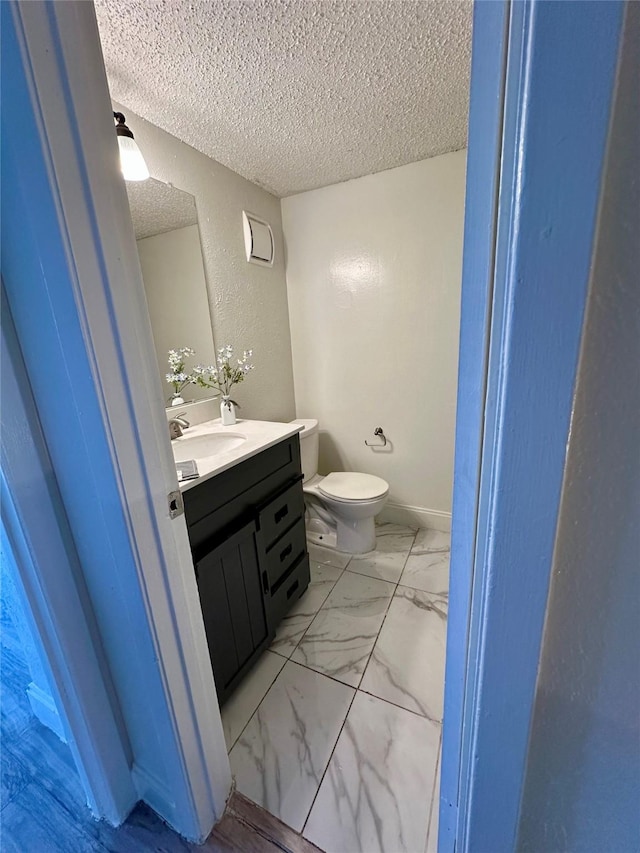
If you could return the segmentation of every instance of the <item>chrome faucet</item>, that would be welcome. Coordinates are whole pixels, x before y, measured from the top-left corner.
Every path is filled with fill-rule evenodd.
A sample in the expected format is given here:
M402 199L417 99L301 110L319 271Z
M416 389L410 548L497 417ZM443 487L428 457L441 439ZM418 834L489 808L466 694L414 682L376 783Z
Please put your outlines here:
M169 419L168 423L169 427L170 439L173 440L182 436L183 430L189 427L190 425L189 421L184 417L186 413L185 412L181 412Z

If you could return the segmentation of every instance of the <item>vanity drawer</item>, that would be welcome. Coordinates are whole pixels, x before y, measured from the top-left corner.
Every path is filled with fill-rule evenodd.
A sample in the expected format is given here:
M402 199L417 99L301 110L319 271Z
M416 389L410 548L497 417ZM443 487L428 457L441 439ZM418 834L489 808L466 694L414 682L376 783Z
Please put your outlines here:
M304 499L301 478L295 481L276 497L259 510L257 526L261 533L265 548L268 550L278 537L298 519L304 515Z
M279 584L290 568L306 550L306 540L304 518L299 518L295 525L278 540L266 553L266 569L269 589L273 591Z
M284 577L271 595L267 597L267 609L270 631L274 632L281 620L291 607L302 595L308 587L310 580L309 556L305 551L289 570L289 574Z
M299 438L296 435L183 492L188 531L192 550L196 550L214 536L224 536L238 526L239 519L243 522L256 517L256 513L270 506L274 495L281 495L301 474ZM282 531L294 521L292 517L288 525L281 525ZM277 535L264 544L270 545Z

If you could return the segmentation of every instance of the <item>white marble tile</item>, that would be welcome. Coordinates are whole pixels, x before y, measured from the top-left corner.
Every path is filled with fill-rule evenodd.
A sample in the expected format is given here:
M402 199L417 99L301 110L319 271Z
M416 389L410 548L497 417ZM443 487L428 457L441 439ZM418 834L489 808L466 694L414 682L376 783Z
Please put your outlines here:
M230 750L286 662L282 656L265 651L227 700L221 711L222 721L227 749Z
M277 653L289 658L300 640L341 575L343 570L335 567L311 561L310 568L310 583L305 593L291 609L283 619L278 628L273 642L270 648Z
M352 556L329 548L327 548L308 542L307 547L310 559L319 563L343 569L347 566Z
M376 523L376 536L393 535L408 535L415 536L418 529L407 526L386 522Z
M394 586L387 582L353 573L347 570L342 575L294 652L291 659L355 687L359 684L394 590Z
M438 760L435 781L432 806L426 847L425 848L425 853L437 853L438 849L439 810L440 804L440 784L442 743L440 742Z
M400 580L400 584L429 592L440 594L448 594L449 584L450 544L450 533L425 529L418 532Z
M297 830L301 830L311 806L354 694L353 689L289 661L285 666L230 753L230 763L239 791Z
M386 524L376 526L376 551L363 555L353 555L348 570L394 583L397 583L401 575L414 540L415 532L399 525Z
M421 528L417 532L412 550L413 553L423 553L446 550L450 550L451 540L451 533L428 528Z
M446 639L447 598L399 586L395 593L359 688L438 722L442 720Z
M358 691L352 706L304 830L304 836L324 850L339 853L420 853L425 846L438 750L440 726L425 718Z

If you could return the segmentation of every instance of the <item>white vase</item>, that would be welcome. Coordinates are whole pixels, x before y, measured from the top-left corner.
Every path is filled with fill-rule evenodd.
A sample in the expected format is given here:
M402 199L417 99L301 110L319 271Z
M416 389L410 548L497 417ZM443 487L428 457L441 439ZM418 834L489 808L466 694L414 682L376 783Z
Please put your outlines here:
M184 404L184 399L179 394L175 394L172 399L171 402L171 406L179 406Z
M236 420L235 407L233 401L227 396L223 396L220 405L221 421L224 426L236 425Z

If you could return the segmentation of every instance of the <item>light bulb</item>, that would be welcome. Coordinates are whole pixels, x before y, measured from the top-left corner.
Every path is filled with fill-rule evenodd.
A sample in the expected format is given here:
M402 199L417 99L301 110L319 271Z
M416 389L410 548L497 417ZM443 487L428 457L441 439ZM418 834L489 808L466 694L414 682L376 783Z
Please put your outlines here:
M118 141L121 166L121 170L126 181L143 181L150 177L149 171L143 156L137 144L133 138L128 136L118 135Z
M121 165L121 170L126 181L143 181L150 177L149 172L142 154L134 138L133 134L126 124L125 116L120 112L113 112L113 114L116 125L116 133L118 141Z

